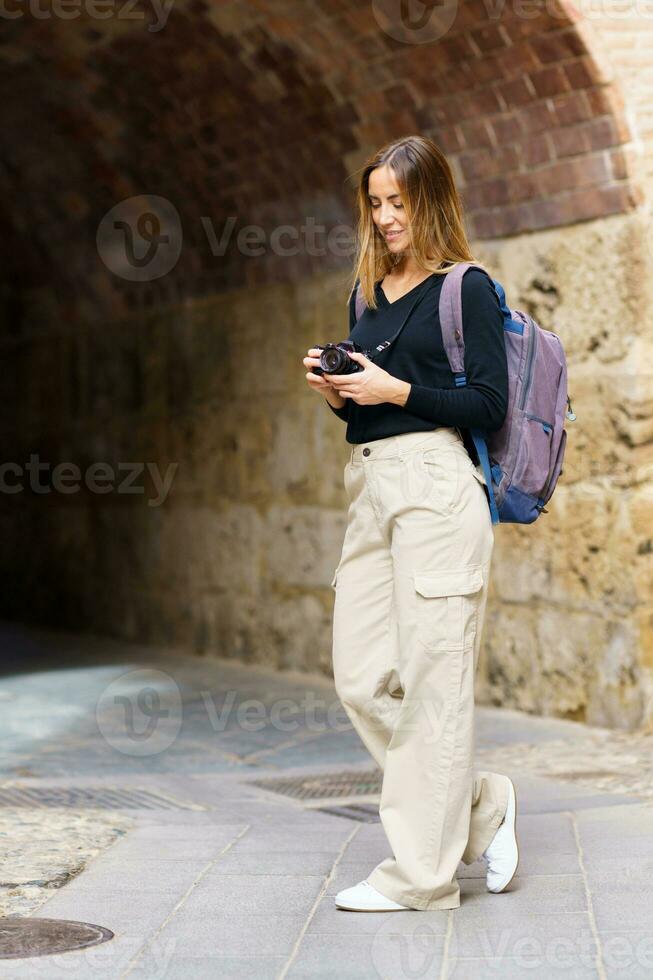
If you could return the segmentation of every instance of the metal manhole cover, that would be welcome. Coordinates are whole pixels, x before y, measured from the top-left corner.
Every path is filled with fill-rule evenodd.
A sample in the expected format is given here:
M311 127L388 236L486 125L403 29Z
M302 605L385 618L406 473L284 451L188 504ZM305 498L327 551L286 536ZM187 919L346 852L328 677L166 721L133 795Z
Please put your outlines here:
M104 787L44 787L6 786L0 788L0 807L43 807L125 809L203 810L207 809L197 804L182 802L159 794L137 789L132 790Z
M87 947L101 943L113 938L114 934L111 930L95 924L72 920L61 920L49 918L28 918L17 916L0 917L0 958L25 958L63 952Z
M297 777L278 777L248 781L260 787L298 799L314 799L346 797L379 794L381 790L382 772L378 770L356 771L302 775Z

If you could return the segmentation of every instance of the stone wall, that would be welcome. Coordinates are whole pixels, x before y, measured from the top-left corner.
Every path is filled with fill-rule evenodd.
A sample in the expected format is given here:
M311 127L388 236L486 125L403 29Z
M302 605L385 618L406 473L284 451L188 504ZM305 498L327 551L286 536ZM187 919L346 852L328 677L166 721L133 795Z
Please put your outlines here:
M328 669L327 636L332 595L328 585L345 529L340 478L346 452L342 435L326 405L306 387L302 359L308 347L326 336L341 337L347 321L343 275L316 282L239 291L144 317L135 315L110 323L84 324L65 339L48 337L28 359L6 346L4 353L11 382L9 403L27 389L39 395L25 404L20 426L12 433L13 456L24 472L6 475L7 485L23 485L25 491L3 496L2 522L5 562L4 613L155 643L170 643L282 666ZM26 467L32 452L43 465L39 480L48 493L33 492ZM79 468L67 481L55 468L66 460ZM90 470L106 463L104 483ZM47 406L51 398L54 408L48 425ZM151 477L153 468L159 476L159 490ZM40 384L29 385L35 371Z
M481 252L505 288L511 306L523 309L561 337L568 360L568 387L577 421L566 421L568 439L562 475L545 513L532 525L495 527L495 556L479 694L483 701L625 729L653 723L653 418L651 307L651 254L648 247L649 222L645 215L580 224L569 230L527 236Z

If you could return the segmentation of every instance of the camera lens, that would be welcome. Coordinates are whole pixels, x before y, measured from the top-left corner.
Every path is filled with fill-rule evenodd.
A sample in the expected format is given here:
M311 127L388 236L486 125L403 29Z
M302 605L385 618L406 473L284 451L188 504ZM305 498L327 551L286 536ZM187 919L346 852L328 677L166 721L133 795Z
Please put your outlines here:
M336 347L332 347L325 350L320 357L320 366L324 372L334 374L339 373L343 373L343 367L346 367L346 363L349 359L346 353Z

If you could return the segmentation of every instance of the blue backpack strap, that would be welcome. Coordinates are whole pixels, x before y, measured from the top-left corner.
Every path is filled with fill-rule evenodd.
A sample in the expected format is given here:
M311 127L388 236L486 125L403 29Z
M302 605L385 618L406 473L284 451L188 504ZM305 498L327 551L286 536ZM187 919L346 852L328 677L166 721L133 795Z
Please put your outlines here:
M490 464L487 446L482 430L475 428L469 430L475 445L483 471L488 490L489 504L492 524L499 524L500 520L493 489L492 476L492 468Z
M444 346L457 388L467 385L464 367L464 344L462 314L462 279L466 270L472 267L483 268L472 262L461 262L445 276L440 296L439 311ZM491 468L484 431L479 428L469 429L485 478L492 524L500 523L500 519L494 493ZM491 279L499 300L504 317L510 317L510 312L506 305L504 288L495 280Z
M498 281L493 279L492 281L500 303L501 311L505 320L511 320L512 316L511 312L506 303L505 292L502 286Z

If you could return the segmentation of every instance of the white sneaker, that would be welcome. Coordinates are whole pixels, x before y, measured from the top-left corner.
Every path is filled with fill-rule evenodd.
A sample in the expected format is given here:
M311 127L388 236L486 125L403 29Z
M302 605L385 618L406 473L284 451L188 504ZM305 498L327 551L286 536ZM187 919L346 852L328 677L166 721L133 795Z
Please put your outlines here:
M509 786L507 810L504 819L498 828L492 841L482 855L487 861L488 865L486 879L487 889L492 892L498 893L504 890L511 882L516 872L519 861L519 854L516 833L516 796L514 786L511 780L506 776Z
M335 903L337 908L356 911L379 911L402 910L412 910L408 907L400 904L378 892L366 879L355 885L337 893Z

